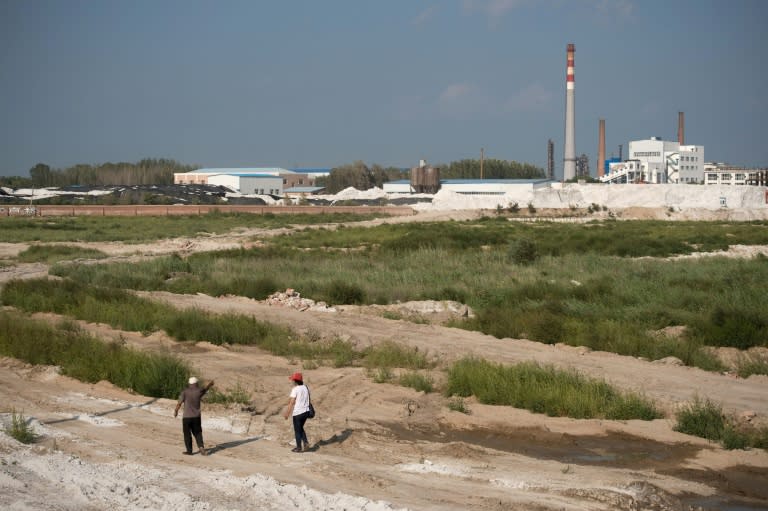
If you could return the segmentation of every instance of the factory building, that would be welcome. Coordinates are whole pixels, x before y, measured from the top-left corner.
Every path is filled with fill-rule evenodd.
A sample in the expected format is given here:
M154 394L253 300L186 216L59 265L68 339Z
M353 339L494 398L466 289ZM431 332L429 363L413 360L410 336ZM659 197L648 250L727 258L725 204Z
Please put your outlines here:
M293 170L277 167L262 167L258 168L204 168L184 173L174 173L174 184L205 184L223 186L241 194L282 195L284 190L299 187L313 187L317 175L327 175L328 169L299 169Z
M648 140L629 141L629 157L627 161L614 162L609 164L607 173L599 178L602 183L648 183L661 184L665 183L678 184L699 184L704 183L704 146L692 145L683 145L678 142L663 140L659 137L652 137Z
M768 169L752 169L730 165L723 163L708 162L704 164L704 184L734 185L749 185L768 186Z

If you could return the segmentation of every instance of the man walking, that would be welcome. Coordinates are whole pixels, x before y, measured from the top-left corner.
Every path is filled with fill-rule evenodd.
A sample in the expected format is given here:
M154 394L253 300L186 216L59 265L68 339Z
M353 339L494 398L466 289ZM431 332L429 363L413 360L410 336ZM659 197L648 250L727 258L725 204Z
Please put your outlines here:
M193 376L189 378L188 385L181 393L174 412L174 417L177 417L180 407L184 405L183 419L182 420L184 441L186 450L183 454L188 455L192 455L192 435L194 435L200 454L205 456L207 454L204 445L202 433L201 416L201 399L214 384L212 380L203 388L199 387L197 378Z

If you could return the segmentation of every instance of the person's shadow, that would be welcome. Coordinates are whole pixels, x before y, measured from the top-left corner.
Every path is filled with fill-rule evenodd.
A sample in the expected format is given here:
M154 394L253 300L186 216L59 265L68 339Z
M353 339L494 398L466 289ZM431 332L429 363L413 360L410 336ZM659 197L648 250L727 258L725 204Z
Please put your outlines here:
M206 450L209 455L220 451L241 446L242 445L256 441L264 438L262 435L253 437L241 440L226 442L215 445L206 449Z
M307 449L307 452L316 452L320 447L335 444L340 444L347 440L352 434L352 429L344 429L340 434L335 434L330 438L326 440L320 440L318 441Z

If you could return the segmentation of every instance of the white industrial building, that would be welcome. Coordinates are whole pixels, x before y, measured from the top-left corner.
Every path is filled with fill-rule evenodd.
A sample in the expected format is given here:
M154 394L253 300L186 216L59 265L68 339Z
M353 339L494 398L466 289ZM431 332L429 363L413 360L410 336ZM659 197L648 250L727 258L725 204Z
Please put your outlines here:
M223 186L232 190L245 195L282 195L283 191L283 178L278 175L246 173L223 173L209 176L207 182L208 185Z
M683 184L699 184L704 183L704 146L690 145L682 145L674 141L665 141L658 137L652 137L648 140L629 141L629 158L625 161L610 164L608 173L600 177L600 181L606 183L634 183L639 182L660 184L664 183Z
M766 177L766 169L750 169L721 163L709 162L704 165L705 184L738 185L752 185L760 183L765 183Z
M204 168L184 173L174 173L174 184L206 184L226 187L236 192L248 195L252 194L263 195L283 195L284 190L296 187L309 187L314 185L316 175L321 175L325 169L290 170L278 167L260 167L256 168Z

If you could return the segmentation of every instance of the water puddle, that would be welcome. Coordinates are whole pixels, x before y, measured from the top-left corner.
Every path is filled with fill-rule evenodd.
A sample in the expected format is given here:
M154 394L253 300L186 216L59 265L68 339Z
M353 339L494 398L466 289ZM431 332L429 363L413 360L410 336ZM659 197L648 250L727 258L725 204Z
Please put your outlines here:
M407 426L397 423L383 424L398 441L426 441L442 443L461 442L470 445L523 455L534 458L555 460L568 464L599 465L622 468L671 468L696 455L701 448L686 444L667 444L622 433L615 433L599 436L579 436L550 432L536 428L522 428L503 431L480 428L470 429L454 429L443 425L431 427L421 425Z

